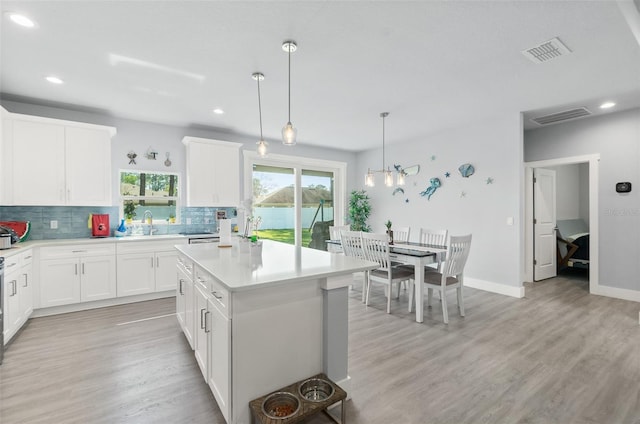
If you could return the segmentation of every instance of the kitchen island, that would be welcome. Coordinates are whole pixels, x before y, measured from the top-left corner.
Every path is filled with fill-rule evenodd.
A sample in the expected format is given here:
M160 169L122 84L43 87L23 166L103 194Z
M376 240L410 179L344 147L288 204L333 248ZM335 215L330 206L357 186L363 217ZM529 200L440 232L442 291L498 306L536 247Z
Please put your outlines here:
M376 263L336 254L264 240L260 250L240 238L227 248L213 244L178 246L177 316L187 338L194 349L196 359L205 379L210 387L227 423L247 424L251 422L249 401L296 381L323 372L345 390L349 390L348 361L348 279L331 278L376 268Z

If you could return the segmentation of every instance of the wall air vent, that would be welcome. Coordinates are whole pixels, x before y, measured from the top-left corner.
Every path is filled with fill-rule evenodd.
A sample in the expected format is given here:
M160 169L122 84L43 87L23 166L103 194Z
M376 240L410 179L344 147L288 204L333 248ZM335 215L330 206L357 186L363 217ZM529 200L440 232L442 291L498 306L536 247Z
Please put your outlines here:
M531 118L532 121L540 125L547 125L569 120L571 120L591 115L592 114L589 110L584 107L569 110L547 115L533 118Z
M571 53L567 46L562 43L559 38L556 37L541 44L522 51L523 55L535 63L542 63L561 56L566 55Z

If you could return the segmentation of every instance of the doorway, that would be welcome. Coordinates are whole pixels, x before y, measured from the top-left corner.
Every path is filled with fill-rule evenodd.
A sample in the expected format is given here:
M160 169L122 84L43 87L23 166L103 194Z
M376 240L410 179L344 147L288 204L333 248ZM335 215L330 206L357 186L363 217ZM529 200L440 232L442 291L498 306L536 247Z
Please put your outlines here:
M559 260L560 269L565 270L569 264L575 268L583 267L589 281L589 293L598 293L598 207L599 155L586 155L581 156L562 158L525 163L525 239L524 253L525 257L525 281L531 282L536 281L536 266L534 262L536 254L534 183L534 174L536 169L547 169L559 174L559 178L566 180L558 183L558 194L559 204L554 205L554 211L560 224L557 235L564 240L571 239L579 234L577 225L579 221L583 221L588 233L588 245L586 249L588 261L588 267L584 267L577 259L572 259L567 250L563 251L555 259ZM581 171L586 180L579 189L580 184L567 181L572 174L579 180ZM582 193L574 193L575 190L587 190Z

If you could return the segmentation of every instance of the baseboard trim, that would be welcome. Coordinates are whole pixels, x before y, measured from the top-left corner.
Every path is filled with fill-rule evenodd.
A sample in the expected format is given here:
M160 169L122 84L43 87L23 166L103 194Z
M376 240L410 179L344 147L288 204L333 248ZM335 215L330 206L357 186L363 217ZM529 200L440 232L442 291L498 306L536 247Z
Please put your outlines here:
M591 294L604 296L614 298L633 301L640 302L640 291L636 291L627 289L618 288L607 286L599 285Z
M97 301L44 308L34 309L31 318L41 317L86 310L119 305L157 299L176 296L175 290L131 296L101 300Z
M334 382L347 393L347 397L345 400L351 399L349 393L351 393L351 377L348 375L347 377L341 380L335 381ZM338 403L334 404L337 405L337 404Z
M523 286L517 287L478 279L470 278L464 278L464 285L472 288L517 298L523 298L525 295L525 289Z

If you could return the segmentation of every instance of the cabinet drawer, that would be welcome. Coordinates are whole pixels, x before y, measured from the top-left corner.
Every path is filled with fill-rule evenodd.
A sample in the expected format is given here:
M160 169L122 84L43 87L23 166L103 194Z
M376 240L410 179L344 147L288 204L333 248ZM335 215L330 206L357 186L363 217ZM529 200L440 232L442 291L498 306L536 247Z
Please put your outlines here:
M40 250L40 256L42 260L51 259L55 259L75 257L100 256L107 255L114 255L116 250L114 243L102 243L100 244L82 244L58 246L42 247Z
M14 255L12 256L6 257L5 260L4 264L5 268L4 272L8 274L9 273L20 268L22 262L21 260L21 256L23 255Z
M193 273L194 266L192 261L185 256L181 254L178 254L177 263L178 267L184 272L189 279L193 281L193 277L194 271Z
M176 238L174 239L160 241L142 240L144 241L129 240L119 241L117 248L118 254L125 253L154 252L163 251L171 251L175 250L175 245L184 244L188 241L183 238Z
M22 266L28 265L32 264L33 260L33 253L31 249L27 251L23 252L20 256L22 264Z
M229 304L230 306L230 293L221 283L208 273L204 272L200 267L195 267L194 274L194 283L208 294L212 301L212 302L221 313L227 317L229 317L230 311Z

